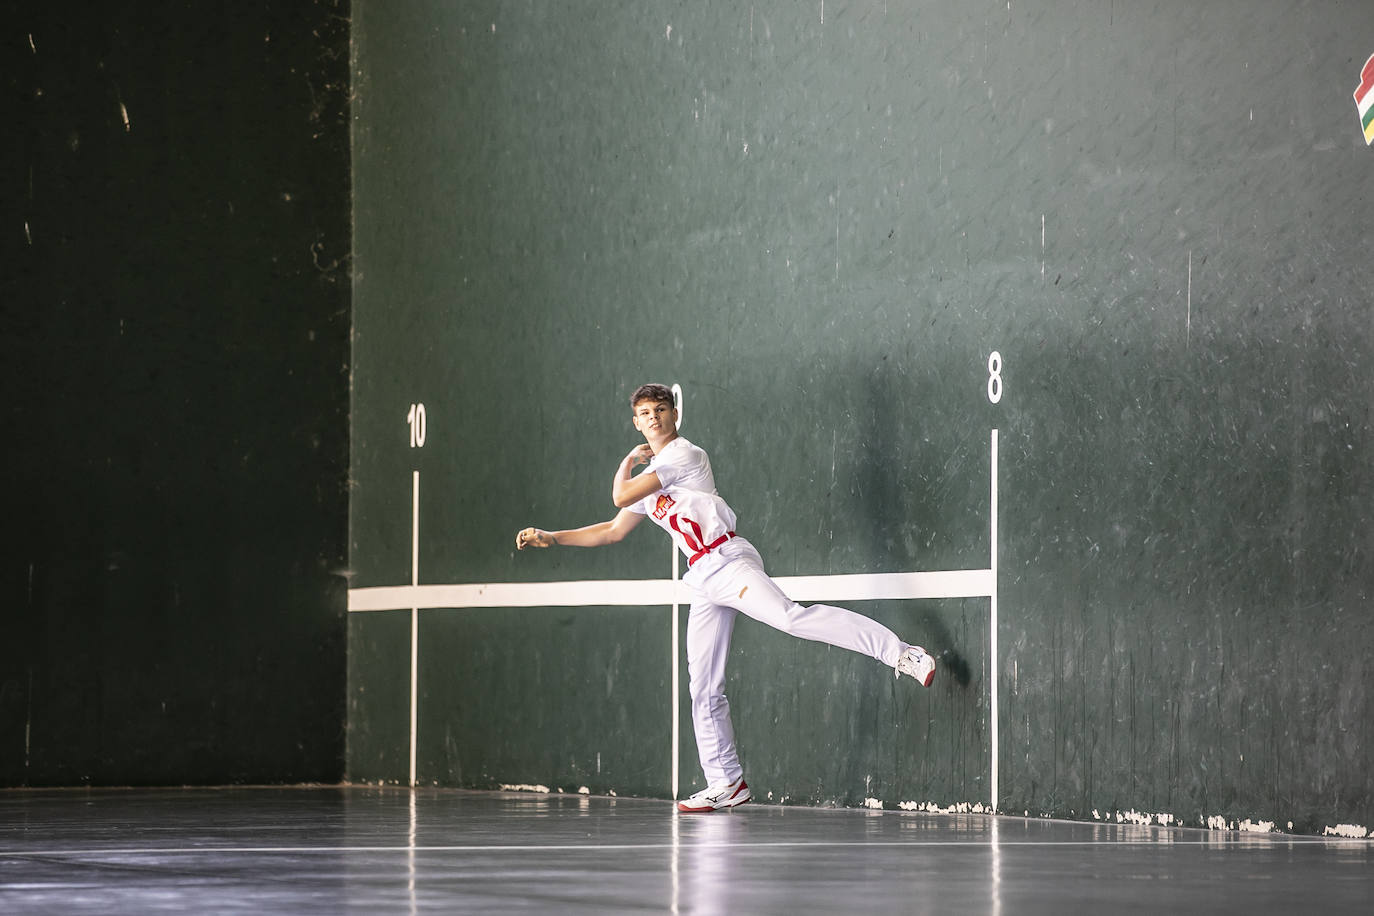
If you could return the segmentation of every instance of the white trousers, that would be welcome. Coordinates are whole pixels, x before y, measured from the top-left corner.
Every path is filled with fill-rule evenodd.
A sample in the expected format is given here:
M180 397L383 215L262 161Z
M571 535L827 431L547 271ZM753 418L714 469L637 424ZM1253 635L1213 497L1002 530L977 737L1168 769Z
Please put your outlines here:
M906 644L884 625L843 608L820 604L804 607L791 600L766 573L757 550L745 539L736 537L695 563L682 580L691 588L692 597L687 634L688 671L694 731L701 763L708 786L734 781L742 777L727 700L724 691L725 669L735 617L739 612L786 633L862 653L894 668Z

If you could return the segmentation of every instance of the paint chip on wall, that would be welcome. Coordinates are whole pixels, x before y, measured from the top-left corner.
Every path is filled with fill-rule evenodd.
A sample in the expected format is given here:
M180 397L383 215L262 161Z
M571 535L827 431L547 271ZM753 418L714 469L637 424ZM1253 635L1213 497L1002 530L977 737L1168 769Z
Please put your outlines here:
M1370 830L1360 825L1339 824L1333 827L1329 826L1325 827L1323 831L1323 836L1336 836L1359 839L1370 836Z

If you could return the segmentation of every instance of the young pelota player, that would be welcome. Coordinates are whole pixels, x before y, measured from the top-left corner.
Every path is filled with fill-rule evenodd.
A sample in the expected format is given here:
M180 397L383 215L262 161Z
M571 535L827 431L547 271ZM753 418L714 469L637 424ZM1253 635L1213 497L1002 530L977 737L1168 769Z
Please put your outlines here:
M612 500L620 510L614 519L576 529L551 532L530 527L516 534L517 549L558 545L591 547L620 542L646 515L667 532L686 556L689 568L682 580L692 593L686 644L694 732L707 787L677 805L682 812L706 812L746 803L751 796L738 758L724 685L726 661L735 618L739 612L784 632L866 654L929 687L935 673L935 660L921 647L905 643L884 625L846 609L822 604L804 607L790 600L765 571L760 555L750 542L736 533L736 515L718 494L707 453L677 433L677 412L670 389L661 384L639 386L631 398L633 424L646 440L623 458L612 481ZM640 474L631 476L638 465L648 465Z

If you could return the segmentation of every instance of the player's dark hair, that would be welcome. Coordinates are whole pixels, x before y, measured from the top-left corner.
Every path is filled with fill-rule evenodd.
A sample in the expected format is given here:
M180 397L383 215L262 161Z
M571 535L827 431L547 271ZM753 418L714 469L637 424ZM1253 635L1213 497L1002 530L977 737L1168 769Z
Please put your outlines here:
M666 402L671 406L675 406L674 396L670 388L664 385L656 383L650 383L639 386L631 395L630 402L632 409L640 402L649 401L656 403Z

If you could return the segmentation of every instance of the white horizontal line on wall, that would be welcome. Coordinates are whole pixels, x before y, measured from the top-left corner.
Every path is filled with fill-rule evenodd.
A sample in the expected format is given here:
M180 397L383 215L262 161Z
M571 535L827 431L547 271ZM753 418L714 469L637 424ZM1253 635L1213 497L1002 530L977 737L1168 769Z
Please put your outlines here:
M617 606L652 607L691 602L688 587L671 579L643 580L592 580L532 583L486 583L355 588L349 590L348 607L349 612L424 609L540 607L594 607ZM992 597L994 583L992 569L783 577L774 578L786 594L797 602Z

